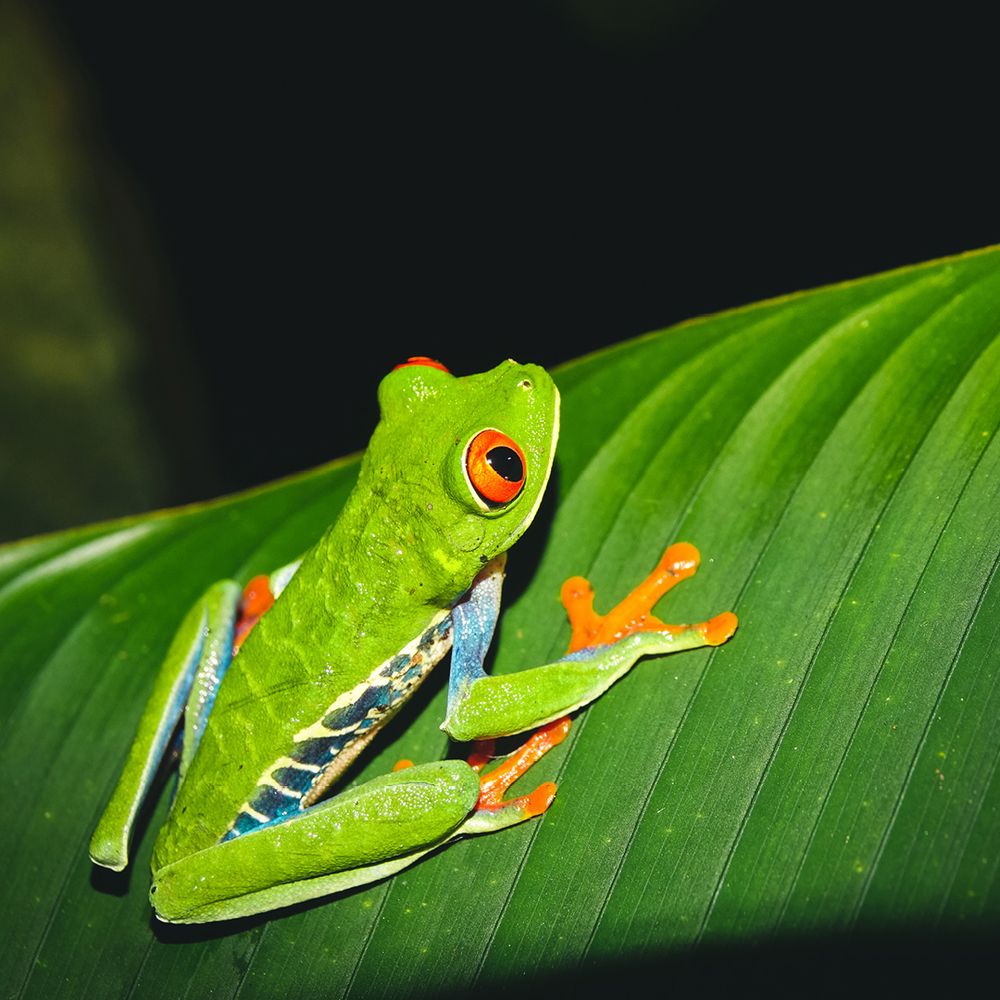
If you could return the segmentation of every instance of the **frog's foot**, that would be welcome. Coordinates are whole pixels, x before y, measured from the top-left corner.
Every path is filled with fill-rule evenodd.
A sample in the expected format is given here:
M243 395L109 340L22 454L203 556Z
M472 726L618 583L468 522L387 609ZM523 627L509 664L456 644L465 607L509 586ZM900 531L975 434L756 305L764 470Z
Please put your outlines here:
M561 590L561 599L568 615L572 631L568 653L589 647L612 644L625 636L644 631L660 631L675 635L694 632L701 638L699 645L721 645L735 632L738 622L734 613L726 612L704 622L686 625L665 624L650 612L658 600L678 583L696 572L700 559L699 551L692 544L680 542L668 547L653 572L613 609L603 616L593 610L594 593L590 583L582 577L572 577L565 582Z
M502 798L510 786L550 750L563 741L569 732L571 721L567 716L546 724L535 731L523 745L497 767L480 778L480 792L475 811L462 830L467 833L487 832L515 824L544 813L555 798L556 786L553 782L545 782L529 793L509 800ZM480 771L488 759L487 753L494 741L480 741L467 761L474 770Z
M254 577L247 583L243 590L233 628L233 656L237 651L261 617L269 610L297 571L302 562L300 558L279 568L269 575L261 574Z
M261 616L273 605L275 597L271 590L269 576L261 574L252 578L243 590L233 631L233 654L237 653L239 648Z
M478 773L495 757L495 753L496 739L485 739L475 741L473 748L466 759L469 766Z

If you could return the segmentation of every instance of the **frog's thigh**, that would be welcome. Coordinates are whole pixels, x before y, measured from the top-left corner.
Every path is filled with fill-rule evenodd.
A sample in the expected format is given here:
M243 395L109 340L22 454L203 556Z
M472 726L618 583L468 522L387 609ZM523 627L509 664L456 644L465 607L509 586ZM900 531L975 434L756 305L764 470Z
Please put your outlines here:
M275 909L381 879L416 861L421 856L448 840L474 809L479 795L479 776L464 762L450 760L421 765L384 775L285 820L213 846L155 871L150 898L160 920L187 923L233 918Z

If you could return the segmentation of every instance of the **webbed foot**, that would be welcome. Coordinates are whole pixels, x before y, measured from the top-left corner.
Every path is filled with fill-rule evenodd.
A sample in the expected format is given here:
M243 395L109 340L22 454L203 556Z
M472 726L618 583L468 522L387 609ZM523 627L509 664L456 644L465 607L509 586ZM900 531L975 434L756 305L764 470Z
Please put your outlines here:
M548 809L555 797L556 785L552 782L544 782L528 794L505 801L504 795L511 785L547 753L566 738L572 722L567 716L546 724L535 731L528 740L497 767L480 777L480 792L475 814L469 822L474 824L477 832L504 827L540 815ZM468 759L469 766L480 773L491 758L495 741L479 741Z
M594 592L589 582L581 576L569 578L561 587L561 599L570 621L572 632L568 652L599 645L609 645L628 635L644 631L661 631L675 636L695 629L705 645L720 645L733 635L739 622L733 612L725 612L706 621L687 625L676 625L665 623L652 614L652 608L660 598L682 580L694 575L700 562L700 554L695 546L681 542L670 545L651 574L607 614L601 615L593 610Z

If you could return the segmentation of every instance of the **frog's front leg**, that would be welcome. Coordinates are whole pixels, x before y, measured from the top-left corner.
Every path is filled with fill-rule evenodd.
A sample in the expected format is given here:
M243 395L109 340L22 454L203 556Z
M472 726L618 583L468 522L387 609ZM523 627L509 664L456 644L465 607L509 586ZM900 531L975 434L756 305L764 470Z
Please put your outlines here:
M697 570L699 555L693 545L679 543L668 547L653 573L605 617L593 612L593 593L587 581L577 577L564 583L562 596L573 630L569 654L557 662L503 676L488 676L481 667L498 612L504 564L498 559L485 567L464 599L453 609L454 645L448 708L444 728L453 738L465 741L512 734L552 722L594 700L631 668L640 657L724 643L736 629L737 617L728 611L707 621L689 625L669 625L652 616L651 609L662 594Z

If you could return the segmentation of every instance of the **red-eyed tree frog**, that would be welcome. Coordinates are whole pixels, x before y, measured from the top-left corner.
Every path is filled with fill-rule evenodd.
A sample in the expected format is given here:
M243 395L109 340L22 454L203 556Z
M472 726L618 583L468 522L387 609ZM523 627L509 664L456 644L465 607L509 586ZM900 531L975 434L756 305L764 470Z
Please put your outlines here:
M655 572L607 617L594 613L591 587L580 577L567 581L561 594L573 627L569 654L556 662L503 676L488 676L482 666L498 617L506 551L529 526L539 506L552 465L558 432L559 392L543 368L508 361L482 374L458 378L429 358L414 358L390 372L378 387L381 418L363 459L357 484L336 521L301 559L243 587L231 579L213 584L181 623L156 680L115 791L90 842L93 862L118 871L127 866L130 832L162 758L180 743L178 791L153 849L151 901L159 920L203 922L255 914L359 886L391 875L457 837L498 830L544 813L556 793L552 783L508 801L505 790L569 731L568 714L600 696L641 657L725 642L737 627L731 612L697 625L669 626L651 615L652 604L673 584L696 571L698 551L683 542L668 548ZM489 771L490 745L481 743L469 758L402 767L329 798L329 788L451 648L451 668L444 730L457 741L483 741L537 729L520 749Z

